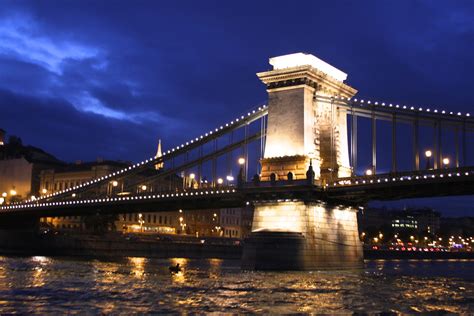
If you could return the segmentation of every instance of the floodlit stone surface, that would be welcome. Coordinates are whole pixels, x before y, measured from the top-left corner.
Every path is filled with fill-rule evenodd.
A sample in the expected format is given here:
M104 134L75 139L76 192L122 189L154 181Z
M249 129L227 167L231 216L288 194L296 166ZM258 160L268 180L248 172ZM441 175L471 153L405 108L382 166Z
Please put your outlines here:
M256 203L251 237L246 240L243 253L242 266L245 269L272 270L301 270L324 269L357 268L363 267L363 255L362 246L358 236L356 210L352 208L344 208L328 205L322 202L305 203L301 202L269 202L269 203Z
M289 171L295 174L301 174L301 169L292 169L287 162L289 158L282 164L271 158L295 157L294 161L295 165L302 161L301 157L306 157L303 170L307 170L311 159L316 179L324 180L333 177L344 177L352 175L349 161L347 131L347 112L328 101L317 100L316 96L332 97L330 96L352 97L358 91L331 76L331 66L326 63L311 63L306 61L315 56L304 54L303 59L299 59L299 54L276 57L271 59L271 63L275 66L273 70L256 74L266 84L269 95L268 110L268 121L265 152L262 162L262 170L279 170L275 174L281 179L285 179ZM263 181L269 181L269 175L263 171L262 176ZM315 68L319 65L321 69Z

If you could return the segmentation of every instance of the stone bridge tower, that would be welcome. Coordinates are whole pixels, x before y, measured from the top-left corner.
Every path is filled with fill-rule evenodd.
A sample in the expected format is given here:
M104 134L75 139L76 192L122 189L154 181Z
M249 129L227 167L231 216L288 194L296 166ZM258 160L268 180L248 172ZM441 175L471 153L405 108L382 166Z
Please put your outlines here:
M328 97L335 96L352 97L357 91L343 83L348 75L312 55L298 53L269 59L274 69L257 75L266 84L269 95L267 135L265 152L262 161L262 181L268 181L273 173L279 179L286 180L291 171L294 180L304 179L311 160L315 173L315 177L322 184L331 177L343 177L351 175L348 152L347 129L347 112L331 103L331 98L324 102L317 96ZM357 268L362 266L363 260L362 246L358 234L356 213L357 209L349 206L335 205L314 197L308 197L297 200L254 200L254 215L251 234L245 241L241 265L245 269L278 270L295 270L349 268Z
M315 179L326 179L332 177L344 177L352 175L349 160L347 134L347 115L346 110L338 108L329 101L321 101L315 96L332 97L330 96L353 97L357 91L343 82L348 76L343 72L310 54L297 53L288 55L270 58L273 70L256 74L266 86L269 95L268 108L268 119L266 143L264 158L261 162L262 166L262 181L270 181L270 176L273 172L279 179L286 179L289 172L293 173L294 179L304 179L311 159L315 173Z

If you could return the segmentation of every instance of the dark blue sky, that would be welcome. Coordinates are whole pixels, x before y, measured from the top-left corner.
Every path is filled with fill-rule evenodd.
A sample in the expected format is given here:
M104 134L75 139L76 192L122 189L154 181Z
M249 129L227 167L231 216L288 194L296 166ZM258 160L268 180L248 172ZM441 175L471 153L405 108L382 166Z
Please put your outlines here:
M311 53L348 73L348 84L359 90L358 97L426 107L433 106L453 111L474 112L472 76L474 72L474 1L468 1L294 1L127 1L1 1L0 5L0 127L22 138L25 143L40 147L64 160L92 160L98 157L136 161L154 154L158 137L163 139L164 148L173 146L234 117L248 109L266 101L266 91L254 73L269 69L268 57L301 51Z

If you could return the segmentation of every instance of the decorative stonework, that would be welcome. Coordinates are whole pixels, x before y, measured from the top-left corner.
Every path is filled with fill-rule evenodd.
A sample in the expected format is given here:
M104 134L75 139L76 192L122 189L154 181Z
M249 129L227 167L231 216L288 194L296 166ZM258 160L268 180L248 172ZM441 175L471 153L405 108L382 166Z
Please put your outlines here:
M327 101L321 101L315 96L338 96L350 98L358 91L351 87L310 65L297 65L297 66L258 73L257 75L267 87L269 95L268 110L268 120L265 153L262 162L262 181L268 181L270 173L275 173L279 179L286 179L289 171L293 172L297 179L303 178L312 158L316 179L327 180L331 178L351 176L351 170L349 160L347 134L347 115L346 111ZM282 156L288 157L282 160L270 160ZM301 169L305 163L305 170ZM294 64L292 59L290 64ZM326 64L326 68L331 66Z
M274 173L276 176L276 180L288 180L288 173L291 172L293 173L293 180L297 180L306 179L306 172L310 163L310 159L306 156L287 156L283 157L265 158L261 160L262 169L261 174L261 181L270 181L271 174Z
M310 86L324 94L333 95L338 95L344 97L351 97L357 93L357 90L333 78L319 70L307 65L297 67L275 70L257 73L257 75L267 87L267 91L284 87L302 85Z

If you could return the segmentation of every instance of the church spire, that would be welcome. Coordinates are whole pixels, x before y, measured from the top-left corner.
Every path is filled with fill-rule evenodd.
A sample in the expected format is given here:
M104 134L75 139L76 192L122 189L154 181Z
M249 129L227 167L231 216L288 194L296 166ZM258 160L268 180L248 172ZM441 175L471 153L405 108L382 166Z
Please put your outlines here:
M155 156L155 158L157 158L162 157L161 140L160 138L158 141L158 143L157 152ZM158 170L162 169L164 167L164 163L162 162L155 164L155 169Z

